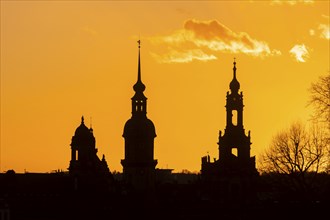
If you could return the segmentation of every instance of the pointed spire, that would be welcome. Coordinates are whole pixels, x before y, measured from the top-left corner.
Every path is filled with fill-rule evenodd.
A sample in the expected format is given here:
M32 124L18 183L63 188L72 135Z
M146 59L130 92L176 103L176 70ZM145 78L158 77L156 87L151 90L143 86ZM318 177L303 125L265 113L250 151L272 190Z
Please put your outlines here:
M141 69L140 58L140 54L141 40L140 39L137 41L138 45L138 81L141 81Z
M233 65L234 63L233 72L233 76L234 74L233 78L236 78L236 59L234 56L234 60Z
M137 92L143 92L145 90L145 86L142 82L141 77L141 68L140 53L141 41L140 39L137 41L138 45L138 76L136 84L133 87L134 91Z
M84 124L84 116L82 116L81 119L81 124Z

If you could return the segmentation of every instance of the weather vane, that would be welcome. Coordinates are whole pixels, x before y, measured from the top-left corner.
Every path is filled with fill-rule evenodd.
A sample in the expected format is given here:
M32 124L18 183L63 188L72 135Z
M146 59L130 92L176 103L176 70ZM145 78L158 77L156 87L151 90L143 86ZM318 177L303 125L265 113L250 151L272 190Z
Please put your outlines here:
M140 48L141 42L140 38L137 42L138 44L138 48Z

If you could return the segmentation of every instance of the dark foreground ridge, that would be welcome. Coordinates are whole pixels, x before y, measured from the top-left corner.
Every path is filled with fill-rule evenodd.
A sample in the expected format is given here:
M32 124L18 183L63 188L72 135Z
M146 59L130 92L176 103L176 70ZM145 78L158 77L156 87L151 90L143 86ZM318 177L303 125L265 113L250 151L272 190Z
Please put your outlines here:
M161 173L155 189L153 194L146 192L136 192L120 180L121 174L116 174L114 179L109 179L110 184L103 182L106 180L98 180L91 177L85 179L72 177L69 173L60 172L47 174L43 173L35 173L15 174L12 170L0 175L0 211L2 219L32 220L95 219L205 219L209 218L224 219L311 219L327 216L330 203L330 175L318 175L320 186L316 191L303 194L298 194L286 188L280 188L274 179L281 180L284 176L259 176L254 183L254 193L249 192L249 199L240 192L227 192L215 185L211 185L203 182L199 174L172 174L165 176Z

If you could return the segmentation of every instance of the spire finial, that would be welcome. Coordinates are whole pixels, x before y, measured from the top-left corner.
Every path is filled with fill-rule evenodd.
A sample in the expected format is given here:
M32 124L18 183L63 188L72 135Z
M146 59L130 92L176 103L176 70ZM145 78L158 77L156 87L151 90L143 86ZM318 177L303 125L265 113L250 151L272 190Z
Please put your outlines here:
M137 41L138 45L138 78L136 83L133 87L133 89L137 92L143 92L145 89L145 85L142 83L141 78L141 68L140 53L141 41L140 39Z
M234 57L234 62L233 63L234 65L233 70L234 78L236 78L236 57Z
M138 51L139 49L138 54L138 81L141 81L141 72L140 57L140 52L141 42L140 37L138 41L137 40L138 46Z
M84 124L84 116L82 116L81 119L81 123Z
M90 117L90 129L92 129L92 117Z

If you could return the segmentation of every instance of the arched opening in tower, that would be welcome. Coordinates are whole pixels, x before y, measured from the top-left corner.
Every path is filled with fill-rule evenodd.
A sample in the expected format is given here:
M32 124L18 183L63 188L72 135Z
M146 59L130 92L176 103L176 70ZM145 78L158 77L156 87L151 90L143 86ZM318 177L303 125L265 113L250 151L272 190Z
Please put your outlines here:
M237 110L233 110L232 113L232 124L235 126L237 126L237 119L238 117Z
M238 155L238 149L236 148L232 148L231 152L232 154L233 155L237 157Z

